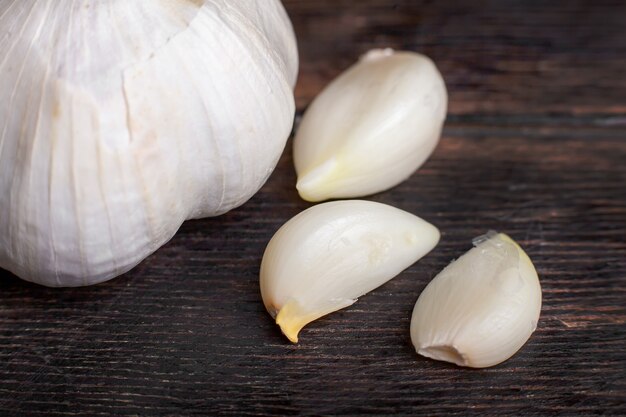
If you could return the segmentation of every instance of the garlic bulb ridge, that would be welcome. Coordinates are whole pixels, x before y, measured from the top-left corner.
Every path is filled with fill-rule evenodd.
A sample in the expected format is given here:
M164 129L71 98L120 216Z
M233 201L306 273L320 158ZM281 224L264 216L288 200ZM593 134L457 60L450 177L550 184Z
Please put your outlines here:
M149 0L133 1L111 0L8 0L0 2L0 265L24 279L50 286L78 286L98 283L124 273L168 241L186 219L219 215L246 202L263 184L274 169L293 125L294 107L293 92L298 66L295 38L288 18L279 0Z

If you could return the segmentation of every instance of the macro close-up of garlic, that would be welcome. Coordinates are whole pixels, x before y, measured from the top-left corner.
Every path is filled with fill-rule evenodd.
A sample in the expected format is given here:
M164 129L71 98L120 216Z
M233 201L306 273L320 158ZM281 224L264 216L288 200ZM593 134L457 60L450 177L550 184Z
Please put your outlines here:
M325 88L315 99L304 114L294 140L294 161L298 177L297 188L302 198L314 202L330 199L362 197L392 188L411 176L431 155L439 141L447 110L447 93L444 80L433 62L426 56L412 52L377 49L369 52Z
M491 233L474 240L475 247L449 265L433 279L420 296L414 308L411 323L411 338L418 353L424 356L462 366L480 368L496 365L508 359L524 345L536 329L541 309L542 293L537 273L531 260L518 244L505 234Z
M298 53L293 29L280 0L118 1L68 1L6 0L0 4L0 266L23 279L49 286L81 286L99 283L126 272L167 242L186 220L220 215L246 202L263 185L276 166L292 128L295 111L293 91L298 71Z
M625 0L562 1L230 0L0 0L0 417L214 416L219 417L322 416L331 417L626 416L626 163Z
M40 2L36 0L8 0L0 3L0 214L0 266L27 281L54 287L88 286L124 274L171 239L185 220L217 216L244 204L260 189L274 170L292 130L295 113L294 91L299 62L294 30L280 0L228 2L223 0L125 2L117 0ZM362 197L394 188L415 173L430 157L440 140L448 106L446 83L433 61L422 54L373 48L322 90L306 110L294 135L293 156L299 197L309 202ZM312 206L283 224L270 241L261 260L259 281L263 305L289 340L297 344L301 329L316 319L354 304L358 298L391 280L433 250L440 240L440 229L413 214L385 204L360 200L343 200ZM521 348L536 328L541 306L541 289L534 266L522 249L508 235L492 233L475 241L476 247L446 267L424 290L414 308L410 329L412 341L418 354L468 367L489 367L506 360Z
M323 316L351 305L361 296L384 284L431 251L438 243L440 235L436 227L412 214L384 204L366 201L353 200L326 203L312 207L293 218L278 230L266 248L261 265L260 280L261 293L266 308L289 340L296 343L301 329L309 323Z

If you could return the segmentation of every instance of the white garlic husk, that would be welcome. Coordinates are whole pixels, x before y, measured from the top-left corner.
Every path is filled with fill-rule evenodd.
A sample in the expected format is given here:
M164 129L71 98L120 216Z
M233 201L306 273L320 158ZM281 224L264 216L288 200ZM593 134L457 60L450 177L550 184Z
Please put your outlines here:
M316 98L304 114L294 141L294 161L298 177L297 188L302 198L309 201L321 201L329 199L361 197L392 188L408 178L427 160L438 144L447 111L447 94L444 80L433 62L425 56L411 52L397 52L388 49L371 51L334 81Z
M260 274L261 293L266 308L286 336L295 344L298 340L298 333L307 324L323 316L351 305L361 296L384 284L431 251L439 241L440 234L436 227L412 214L381 203L354 200L333 202L315 206L301 213L282 226L270 241L263 257Z
M98 283L126 272L170 239L186 219L219 215L246 202L262 186L275 167L292 128L295 107L293 93L298 63L295 37L287 14L279 0L156 0L152 1L90 0L9 0L0 2L0 266L27 280L50 286L78 286Z
M418 353L429 358L450 362L462 366L480 368L497 365L514 355L527 341L536 328L540 313L542 296L539 280L532 262L519 245L506 235L493 232L476 240L474 248L449 265L433 279L420 296L414 308L411 323L411 339Z

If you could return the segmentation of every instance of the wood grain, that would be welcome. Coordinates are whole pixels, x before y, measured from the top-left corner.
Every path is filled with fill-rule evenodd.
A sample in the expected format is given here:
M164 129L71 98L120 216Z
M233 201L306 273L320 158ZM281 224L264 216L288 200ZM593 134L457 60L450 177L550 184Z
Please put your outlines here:
M499 0L470 2L419 0L390 1L386 0L349 1L345 0L288 0L284 2L289 9L299 38L302 70L298 92L298 105L304 108L328 81L370 49L386 47L419 51L431 57L443 73L452 95L449 112L456 115L497 114L506 115L519 114L544 116L548 113L572 115L603 114L619 117L626 112L626 76L626 45L623 34L626 29L626 3L619 0L583 1Z
M35 286L6 275L0 281L0 416L201 415L245 416L307 415L530 415L626 415L626 98L624 2L476 1L353 1L285 0L299 36L303 68L296 95L301 112L317 92L361 53L377 45L424 51L434 58L448 81L451 113L439 148L421 171L399 187L371 198L413 212L436 224L442 230L442 243L426 258L351 307L315 322L302 332L300 345L289 345L264 310L258 290L258 270L265 245L280 225L309 205L298 198L289 148L268 184L246 205L219 218L188 222L170 243L124 277L93 288L56 290ZM483 370L467 370L417 357L410 343L408 331L411 310L420 292L437 272L470 247L472 238L490 229L505 231L521 243L536 264L543 285L544 302L538 330L518 355L500 366Z

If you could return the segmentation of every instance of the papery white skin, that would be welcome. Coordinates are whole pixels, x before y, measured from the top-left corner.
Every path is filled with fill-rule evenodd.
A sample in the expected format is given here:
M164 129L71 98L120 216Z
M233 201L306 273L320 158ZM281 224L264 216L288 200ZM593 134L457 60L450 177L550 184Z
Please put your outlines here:
M27 280L50 286L77 286L98 283L128 271L171 238L185 219L219 215L246 202L263 184L274 169L291 130L294 114L293 90L298 64L295 38L288 18L279 0L71 0L0 0L0 266Z
M286 336L293 342L297 342L300 329L310 322L320 317L353 304L358 298L383 284L417 261L433 249L439 241L440 234L436 227L412 214L384 204L356 200L332 202L315 206L301 213L282 226L268 244L262 262L260 276L261 293L268 312L274 317Z
M413 344L419 354L435 359L454 363L460 366L482 368L496 365L510 358L524 345L536 328L540 313L542 296L539 280L533 264L524 251L506 235L492 233L476 242L477 246L449 265L433 279L420 296L415 306L411 322L411 336Z
M309 201L321 201L327 199L361 197L391 188L405 180L419 168L433 152L439 140L447 111L447 94L444 81L433 62L425 56L410 52L395 52L391 50L373 50L329 85L314 101L304 115L294 141L294 160L298 178L297 188L302 198Z

